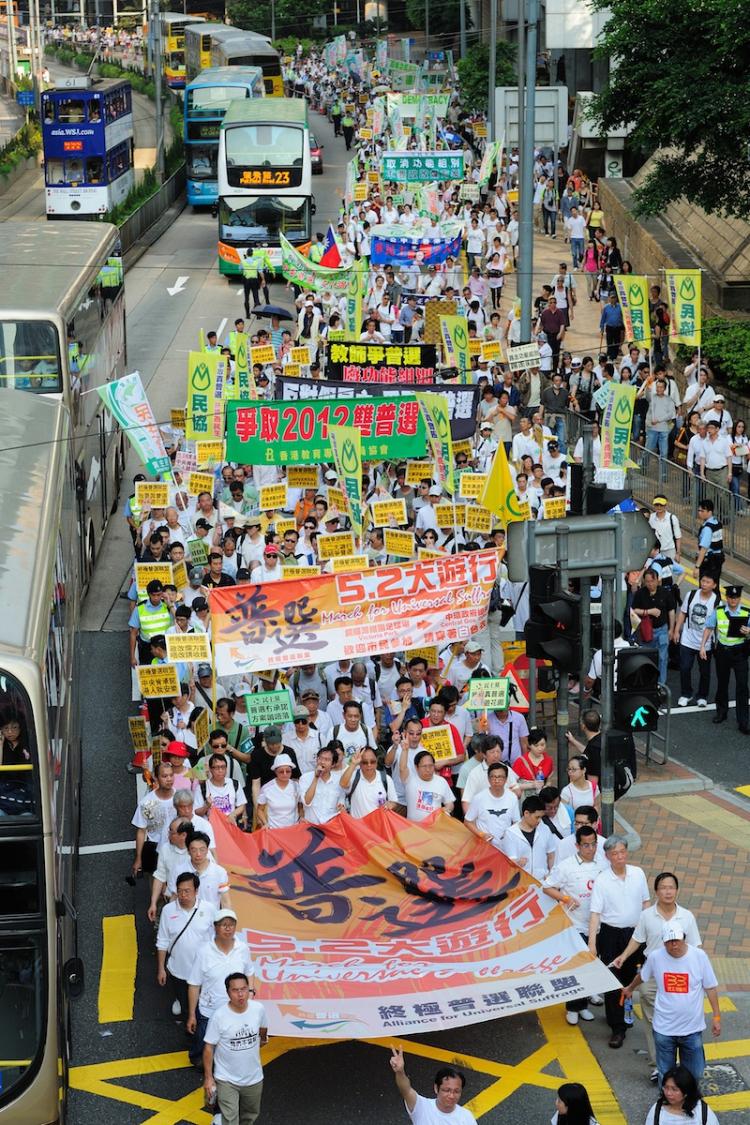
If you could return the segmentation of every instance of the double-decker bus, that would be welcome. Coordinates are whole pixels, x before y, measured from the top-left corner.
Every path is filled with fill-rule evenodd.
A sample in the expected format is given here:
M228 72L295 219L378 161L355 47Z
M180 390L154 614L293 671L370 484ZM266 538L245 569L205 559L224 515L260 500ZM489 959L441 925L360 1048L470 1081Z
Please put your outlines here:
M4 608L0 625L0 727L3 737L0 759L0 962L0 1121L5 1125L57 1122L63 1118L68 1084L70 1002L83 988L83 971L77 948L77 918L74 904L81 774L77 661L80 578L76 520L76 476L71 421L65 402L10 390L4 394L0 422L0 502L4 531L0 545L0 596Z
M284 91L281 58L267 37L240 29L227 27L211 34L211 66L259 66L263 73L266 96L283 97Z
M186 86L183 103L184 119L184 133L187 173L187 200L193 206L214 205L218 198L218 179L217 168L220 126L227 109L233 100L260 98L264 96L263 76L259 68L232 67L228 68L210 68L203 71Z
M199 24L190 24L185 29L185 55L186 77L187 82L191 82L200 72L212 66L211 57L212 33L224 30L227 25L217 22L206 22Z
M230 275L242 273L242 261L254 248L263 247L276 270L281 266L280 233L304 254L310 249L312 217L315 207L312 191L310 137L306 102L302 99L264 99L255 101L232 102L223 119L219 144L218 191L218 252L220 273Z
M124 463L124 437L104 407L96 388L125 374L126 351L123 271L118 229L106 223L48 224L10 221L0 224L0 416L11 409L3 394L5 389L21 390L31 396L48 396L62 401L70 415L72 431L71 445L75 480L75 512L81 581L87 584L109 516L115 507Z
M162 12L160 18L162 55L164 64L164 72L167 86L172 89L180 89L184 87L186 78L185 63L185 29L188 25L205 22L202 16L197 15L189 16L182 13L168 12Z
M103 80L92 82L82 77L70 81L77 84L47 90L42 96L42 134L44 159L46 211L48 218L65 219L104 216L125 199L135 183L132 97L130 82L120 80Z

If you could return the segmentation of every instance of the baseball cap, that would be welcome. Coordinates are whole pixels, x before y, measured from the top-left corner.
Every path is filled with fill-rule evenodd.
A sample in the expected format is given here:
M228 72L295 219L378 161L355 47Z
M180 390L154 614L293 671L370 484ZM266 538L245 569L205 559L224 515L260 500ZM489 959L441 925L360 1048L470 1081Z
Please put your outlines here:
M222 908L215 912L213 921L215 925L225 919L230 919L237 922L237 915L233 910L226 908Z
M189 574L189 578L190 584L197 587L202 584L204 575L202 569L195 567L190 569Z
M654 497L652 501L653 505L660 505L667 506L668 502L667 498L661 495Z
M320 698L320 693L316 689L312 688L308 688L301 692L301 699L313 698L318 699Z
M268 726L264 732L264 739L266 743L271 743L276 744L282 742L282 734L280 728L276 726Z
M293 719L309 719L309 713L306 707L302 706L295 706L293 709Z
M183 758L189 758L189 753L187 745L181 741L174 740L169 743L164 753L167 755Z
M205 676L212 676L212 670L210 665L206 663L198 664L197 672L197 676L201 678Z
M469 641L464 647L464 653L474 654L482 652L483 650L481 645L475 641Z
M442 495L442 487L439 485L432 485L429 490L429 495L434 496L438 496L438 497Z
M674 940L684 940L685 936L684 930L680 924L676 922L672 922L665 925L662 932L662 941L666 942Z
M264 554L269 555L279 555L280 552L278 546L274 544L267 544L264 548Z
M719 401L724 402L726 397L722 394L716 394L714 397L714 401Z
M277 755L271 767L272 771L275 771L280 768L287 767L294 769L294 764L290 756L286 753L282 753Z

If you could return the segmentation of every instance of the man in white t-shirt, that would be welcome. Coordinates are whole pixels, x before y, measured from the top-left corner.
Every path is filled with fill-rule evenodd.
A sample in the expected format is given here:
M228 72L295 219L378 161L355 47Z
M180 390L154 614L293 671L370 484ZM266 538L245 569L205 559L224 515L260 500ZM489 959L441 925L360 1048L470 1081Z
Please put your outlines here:
M242 1125L253 1125L260 1112L263 1078L260 1050L268 1041L268 1019L263 1005L254 1000L255 993L245 973L237 972L228 975L225 982L229 1002L216 1010L209 1019L204 1038L203 1062L206 1099L209 1105L215 1093L222 1119L226 1123L242 1121Z
M501 850L519 866L539 880L544 880L553 866L555 855L554 836L543 822L544 812L544 804L537 795L533 795L525 798L521 807L521 819L506 830L501 843Z
M655 980L657 988L654 1010L653 1027L659 1083L661 1087L665 1073L676 1065L678 1052L680 1065L685 1066L700 1083L706 1068L702 1034L706 1027L703 998L705 993L713 1010L712 1031L714 1039L721 1034L721 1021L717 988L718 982L709 958L703 950L686 944L684 927L673 920L665 924L663 935L663 947L648 956L640 971L624 990L624 996L629 997L642 981Z
M443 777L435 772L435 761L433 756L428 750L422 750L414 757L414 772L410 771L409 766L408 754L402 754L399 763L400 779L405 791L407 814L407 820L418 822L423 821L438 809L443 808L450 816L454 806L454 798L451 788Z
M437 1071L434 1081L435 1099L429 1099L417 1094L405 1072L403 1050L391 1047L392 1055L389 1061L394 1074L398 1091L403 1100L413 1125L444 1125L448 1120L453 1125L476 1125L476 1120L473 1114L459 1104L465 1085L465 1077L462 1072L451 1067L444 1067Z
M314 770L302 774L299 785L303 803L303 811L305 822L319 824L328 822L344 808L344 795L339 784L339 774L332 771L335 763L333 751L323 748L318 751Z
M410 718L404 725L403 732L394 732L392 743L385 758L385 765L391 769L392 779L397 796L399 807L397 811L405 813L406 805L406 796L405 785L401 778L401 763L404 758L406 762L407 777L416 777L415 761L417 754L422 750L421 739L423 729L420 720L416 718Z
M350 763L340 776L340 786L346 793L349 799L350 813L353 818L362 818L378 808L394 809L397 802L397 796L392 780L383 770L378 770L376 752L366 746L363 750L357 750Z
M479 836L499 848L506 830L520 820L520 811L517 797L513 793L506 791L508 768L504 763L494 762L488 769L488 778L489 788L481 790L473 798L465 815L465 824Z
M478 793L489 788L488 773L489 766L501 760L502 748L501 740L487 734L485 746L485 760L469 773L462 794L462 805L465 816L468 811L471 802ZM512 769L508 767L507 788L514 791L518 783L518 777Z

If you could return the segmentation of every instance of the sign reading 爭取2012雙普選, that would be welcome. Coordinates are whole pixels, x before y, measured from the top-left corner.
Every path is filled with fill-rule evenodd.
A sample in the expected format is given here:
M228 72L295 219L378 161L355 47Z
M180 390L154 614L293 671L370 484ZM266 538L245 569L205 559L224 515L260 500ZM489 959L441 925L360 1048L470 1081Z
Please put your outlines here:
M361 820L342 812L324 825L305 823L247 834L220 816L215 828L218 861L226 868L240 925L252 959L272 1035L333 1039L379 1038L449 1029L561 1003L619 987L615 977L588 949L562 907L545 894L537 880L461 823L439 811L416 824L387 809L377 809Z
M373 397L361 402L352 400L280 402L252 404L233 401L227 404L226 459L248 464L316 464L333 458L328 432L329 426L353 426L360 431L362 442L361 454L363 459L373 457L396 459L422 456L426 447L426 433L416 397L403 396L388 399Z

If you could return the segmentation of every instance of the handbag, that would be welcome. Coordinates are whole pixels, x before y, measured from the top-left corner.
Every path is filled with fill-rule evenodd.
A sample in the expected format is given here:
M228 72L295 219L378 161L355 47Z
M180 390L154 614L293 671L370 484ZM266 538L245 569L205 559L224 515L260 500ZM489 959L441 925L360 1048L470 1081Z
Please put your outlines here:
M652 618L649 616L645 616L640 619L639 633L641 642L644 643L650 643L653 639L653 632L654 634Z

